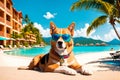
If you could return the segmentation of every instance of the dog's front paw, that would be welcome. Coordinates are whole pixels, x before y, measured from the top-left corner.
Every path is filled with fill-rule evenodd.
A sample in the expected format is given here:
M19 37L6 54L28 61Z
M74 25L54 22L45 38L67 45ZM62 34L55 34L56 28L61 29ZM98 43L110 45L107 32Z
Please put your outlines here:
M59 72L71 75L76 75L77 73L75 70L70 68L66 66L61 66L57 68L57 70L56 68L54 72Z
M64 71L65 74L74 75L78 74L77 73L76 70L72 69L68 67L66 67Z
M86 75L92 75L93 73L93 72L83 67L82 67L80 71L81 74Z

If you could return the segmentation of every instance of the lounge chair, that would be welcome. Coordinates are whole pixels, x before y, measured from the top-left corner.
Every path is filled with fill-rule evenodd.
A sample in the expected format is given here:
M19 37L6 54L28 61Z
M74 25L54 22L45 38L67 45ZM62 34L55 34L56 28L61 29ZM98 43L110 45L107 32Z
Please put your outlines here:
M116 59L120 59L120 51L116 51L115 53L110 53L110 54L114 60Z
M11 49L13 48L11 45L7 46Z
M14 48L17 48L16 44L15 46L14 44Z
M0 45L0 48L4 49L2 48L4 48L3 45Z
M0 48L3 50L9 50L11 48L7 48L2 45L0 45Z

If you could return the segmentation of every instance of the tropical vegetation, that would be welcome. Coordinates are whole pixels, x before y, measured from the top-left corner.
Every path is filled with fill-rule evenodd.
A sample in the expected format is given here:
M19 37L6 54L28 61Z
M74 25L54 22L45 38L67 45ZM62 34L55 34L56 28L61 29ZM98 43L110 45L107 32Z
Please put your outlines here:
M24 38L26 34L34 34L36 37L36 44L41 44L39 43L43 42L42 35L39 30L38 28L34 27L34 26L33 22L31 22L28 16L29 15L25 15L24 19L23 17L23 22L25 22L25 24L26 24L22 30L22 33L21 33L23 36Z
M83 8L87 9L85 10L91 9L95 9L105 14L103 14L103 15L98 17L94 20L92 22L88 28L86 33L88 34L86 35L89 35L91 31L97 28L101 25L105 23L109 20L109 22L112 26L118 38L120 39L120 35L117 30L115 26L117 21L117 23L120 23L120 0L80 0L74 3L73 4L71 7L71 9L72 11L77 10L81 10Z

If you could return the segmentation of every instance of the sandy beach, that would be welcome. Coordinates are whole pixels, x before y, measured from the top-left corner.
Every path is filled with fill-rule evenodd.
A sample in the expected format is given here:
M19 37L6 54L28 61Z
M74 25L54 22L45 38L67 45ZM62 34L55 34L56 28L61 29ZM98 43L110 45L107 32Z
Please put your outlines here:
M48 73L36 71L30 70L17 70L17 67L22 66L27 66L30 62L32 58L33 57L28 57L16 56L8 55L4 53L0 53L0 80L34 80L32 79L41 80L66 80L64 79L71 80L120 80L120 67L116 67L114 66L108 65L101 63L101 61L108 60L110 56L109 53L110 52L101 52L97 53L93 53L85 54L76 55L77 61L81 64L85 66L85 68L92 70L94 72L93 75L89 76L82 75L78 73L78 74L74 76L62 74L60 73L54 73L46 72Z

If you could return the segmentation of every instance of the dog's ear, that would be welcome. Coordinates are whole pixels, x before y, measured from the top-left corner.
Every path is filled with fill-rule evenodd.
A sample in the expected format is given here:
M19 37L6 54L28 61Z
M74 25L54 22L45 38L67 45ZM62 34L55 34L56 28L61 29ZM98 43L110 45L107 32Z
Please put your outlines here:
M72 37L74 34L75 23L74 22L70 24L68 28L69 32L70 31Z
M53 32L56 28L56 25L52 22L50 22L50 34L53 34Z

